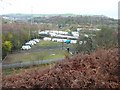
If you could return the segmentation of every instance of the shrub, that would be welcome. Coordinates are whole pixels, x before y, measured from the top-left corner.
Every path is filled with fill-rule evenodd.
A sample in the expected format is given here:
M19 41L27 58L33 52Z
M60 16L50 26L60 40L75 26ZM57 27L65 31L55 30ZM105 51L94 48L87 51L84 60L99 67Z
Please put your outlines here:
M79 54L73 57L74 58L65 59L57 63L52 65L51 68L47 69L42 71L43 70L34 69L28 72L20 74L21 75L4 76L3 79L3 87L6 88L35 88L33 89L40 88L119 88L120 86L120 82L119 77L120 79L120 74L118 70L120 69L120 63L118 49L116 48L108 50L100 49L99 50L88 55Z

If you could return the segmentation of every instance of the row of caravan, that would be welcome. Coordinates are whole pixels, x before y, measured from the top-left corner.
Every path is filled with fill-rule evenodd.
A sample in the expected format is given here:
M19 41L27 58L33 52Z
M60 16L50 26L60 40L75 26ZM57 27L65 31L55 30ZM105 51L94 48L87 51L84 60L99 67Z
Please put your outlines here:
M67 31L53 31L48 30L44 31L38 32L38 34L43 35L47 35L52 37L65 38L74 39L78 39L79 35L79 33L77 32L71 32L72 35L70 37L69 34Z
M39 34L49 34L47 33L52 34L56 34L54 35L59 34L64 35L68 35L68 32L64 31L56 31L52 30L54 31L48 30L44 31L39 32Z
M42 39L48 41L61 42L68 43L72 43L76 44L77 42L77 40L71 40L63 39L53 38L45 37Z

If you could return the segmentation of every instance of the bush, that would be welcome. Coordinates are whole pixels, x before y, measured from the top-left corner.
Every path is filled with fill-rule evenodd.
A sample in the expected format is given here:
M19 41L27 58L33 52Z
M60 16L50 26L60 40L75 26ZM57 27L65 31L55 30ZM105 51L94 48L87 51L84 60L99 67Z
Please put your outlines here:
M42 71L43 70L34 69L28 72L20 74L21 75L5 76L3 78L3 85L1 85L5 88L35 88L33 89L40 88L120 88L120 79L119 81L120 75L119 71L120 69L120 62L119 57L118 48L108 50L100 49L98 51L91 53L93 54L87 55L79 54L72 58L62 60L62 61L52 65L51 68L47 69Z
M4 58L6 56L8 52L12 50L12 43L10 41L6 41L2 44L2 48L3 56Z

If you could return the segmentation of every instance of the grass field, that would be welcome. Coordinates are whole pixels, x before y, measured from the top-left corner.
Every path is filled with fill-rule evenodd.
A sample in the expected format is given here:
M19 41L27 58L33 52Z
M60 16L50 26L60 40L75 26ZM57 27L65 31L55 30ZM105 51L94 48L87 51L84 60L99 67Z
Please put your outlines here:
M9 64L21 62L32 61L44 60L51 59L60 58L64 58L64 50L46 50L38 52L27 53L23 53L9 54L6 59L3 63L4 64Z
M58 42L48 41L40 40L42 41L35 46L31 48L33 49L30 50L33 50L37 48L49 49L53 49L57 48L61 49L62 47L66 48L67 47L71 47L72 48L76 45L74 44L69 44Z
M40 43L37 44L37 45L32 48L32 49L41 48L45 49L56 48L61 48L62 47L62 43L55 42L49 41L47 41L41 40Z
M17 53L9 54L6 59L3 63L4 64L11 64L20 62L33 61L44 60L51 59L60 58L64 58L66 54L67 54L65 49L66 47L70 47L70 48L74 47L74 44L66 44L64 43L63 45L64 49L62 49L62 43L55 42L49 41L45 41L41 40L39 44L38 42L37 45L32 46L31 50L25 51L21 51L21 53ZM43 64L45 65L31 66L33 67L23 68L16 69L12 68L14 69L9 69L3 70L3 75L8 75L17 74L28 71L29 70L34 68L39 69L44 69L50 67L51 64Z
M23 54L22 52L20 53L9 54L5 60L4 60L3 64L9 64L21 62L32 61L44 60L51 59L60 58L64 58L65 56L64 54L66 50L64 49L62 49L62 43L55 42L49 41L45 41L41 40L39 44L38 42L37 45L32 46L32 49L24 52ZM64 42L63 47L65 48L69 46L69 47L73 47L73 44L65 44ZM35 52L32 52L33 51Z

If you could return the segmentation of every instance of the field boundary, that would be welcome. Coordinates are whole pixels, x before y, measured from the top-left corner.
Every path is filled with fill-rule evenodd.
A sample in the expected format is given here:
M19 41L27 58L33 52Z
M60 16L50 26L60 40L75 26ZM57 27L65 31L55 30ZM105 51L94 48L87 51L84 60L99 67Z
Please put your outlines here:
M51 63L61 60L65 58L55 58L57 59L53 59L43 60L35 61L23 62L19 63L9 64L2 65L2 69L6 69L15 68L19 68L28 67L36 65L38 65L42 64L40 65L45 64Z

